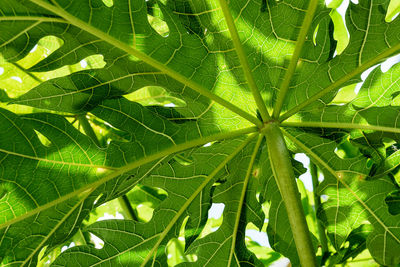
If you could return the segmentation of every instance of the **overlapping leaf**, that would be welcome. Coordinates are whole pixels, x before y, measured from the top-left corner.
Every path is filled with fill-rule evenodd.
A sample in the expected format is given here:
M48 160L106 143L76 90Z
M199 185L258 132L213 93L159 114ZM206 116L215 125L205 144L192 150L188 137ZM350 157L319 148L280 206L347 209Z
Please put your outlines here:
M233 140L198 149L192 153L194 163L186 167L177 162L165 164L160 167L149 176L142 180L141 184L164 189L169 195L154 212L152 220L145 224L132 221L108 221L98 222L92 225L87 229L104 240L105 246L100 251L89 246L72 248L57 259L54 266L63 266L72 262L76 265L88 265L104 264L108 265L125 264L141 265L145 258L157 266L165 266L166 262L165 247L168 241L173 237L177 237L183 220L188 217L185 230L195 235L199 234L207 218L207 212L211 199L215 202L221 202L226 203L224 222L219 231L200 239L189 246L188 253L194 253L198 255L199 261L205 264L223 264L227 259L229 253L243 253L243 250L231 251L232 235L226 236L226 232L233 227L234 220L230 216L236 217L236 200L232 200L232 190L239 190L233 194L240 197L243 185L243 178L245 174L240 166L247 166L250 157L248 148L247 152L239 150L235 152L243 141L239 140ZM215 250L196 251L198 244L223 237L226 242L213 242L217 247L222 246L217 251L221 250L210 259L206 254L215 252ZM235 177L238 181L234 183L227 182L211 191L211 186L217 181L226 180L231 177ZM234 152L239 153L226 168L224 161L226 157ZM264 220L251 214L248 220L253 221L259 225ZM218 167L220 171L212 179L207 180L207 175ZM219 196L225 196L225 199L219 199ZM188 205L186 210L181 208ZM194 236L187 236L188 240ZM252 209L247 212L254 212Z
M69 76L47 81L15 100L16 103L60 111L81 112L92 108L104 99L131 92L144 86L155 85L162 86L174 96L183 99L187 105L178 110L186 116L193 118L200 118L199 124L205 124L207 129L211 128L215 120L225 120L221 124L225 128L234 128L243 124L244 120L227 110L214 105L208 100L153 67L137 59L135 55L123 50L132 45L134 50L147 54L157 61L156 65L164 66L198 83L208 90L217 91L225 87L225 83L216 76L220 72L214 68L219 65L215 53L209 53L202 39L195 35L189 34L168 9L162 8L163 19L168 25L169 33L167 37L161 36L153 29L148 20L146 1L118 2L107 8L101 0L97 0L91 3L83 5L78 2L70 4L69 1L59 1L57 10L64 12L62 7L67 6L65 11L82 21L90 28L85 31L61 19L47 22L47 18L42 20L41 16L48 16L45 12L40 15L35 14L39 22L33 27L31 22L19 21L20 28L12 27L14 36L24 32L28 37L19 42L4 40L1 46L10 60L15 60L7 49L30 48L47 33L57 36L64 42L63 46L31 69L35 71L49 70L78 62L90 55L101 54L107 64L105 68L76 73ZM21 3L12 0L9 7L2 10L6 19L29 15L34 6L21 7ZM231 90L224 93L227 100L240 98L240 91ZM3 27L10 27L13 22L6 22ZM97 34L99 30L109 37ZM212 112L224 115L215 117ZM252 106L244 105L241 107L247 109ZM121 16L113 16L116 12ZM12 6L20 7L13 10Z
M320 214L325 221L328 232L332 234L332 242L338 250L346 240L352 231L368 221L374 227L374 231L368 236L367 245L371 253L377 261L384 265L394 265L398 260L398 254L397 252L400 247L400 237L399 216L395 216L390 213L386 204L385 199L389 194L397 189L396 185L387 177L371 180L367 179L369 172L366 162L366 158L360 156L356 158L344 159L339 158L334 152L336 145L334 141L326 140L319 137L310 135L298 130L288 129L286 135L316 162L323 170L325 179L318 189L319 194L323 194L328 196L328 201L324 204Z
M264 219L255 195L260 191L260 201L270 201L268 233L274 248L291 259L293 266L299 263L281 196L276 187L270 167L267 152L261 148L260 164L262 168L261 190L249 174L258 149L244 137L189 151L193 161L186 165L173 158L174 153L212 141L251 133L254 129L225 133L249 125L249 120L261 128L263 124L255 118L256 106L246 74L251 74L268 108L272 108L284 78L289 84L289 90L283 102L283 121L301 109L306 109L283 126L330 128L351 133L347 137L362 149L357 158L341 159L334 152L340 142L330 130L305 131L285 128L287 139L309 155L323 170L325 178L318 191L330 197L318 213L323 217L335 249L340 250L353 233L369 221L373 228L367 239L367 246L379 264L392 265L400 263L396 253L400 248L399 218L388 211L385 198L398 188L386 175L399 165L396 151L386 158L387 136L393 144L398 142L398 65L386 73L374 70L355 99L340 106L328 105L341 86L357 82L362 72L400 50L400 20L385 22L389 0L361 0L358 5L351 3L346 15L349 43L340 55L335 55L336 45L329 11L320 0L309 29L294 72L285 77L307 9L309 1L291 0L228 1L249 67L241 66L239 45L232 40L233 29L226 22L226 16L217 1L158 1L130 0L105 2L100 0L85 1L3 0L0 4L0 52L6 60L14 62L26 56L41 38L51 35L59 38L63 45L28 71L49 71L77 63L89 56L102 55L106 67L81 71L44 82L11 102L44 109L79 114L88 112L120 136L104 147L99 147L59 115L42 113L18 116L6 110L0 109L1 218L0 258L3 265L34 266L41 249L47 245L49 251L72 235L97 201L97 205L127 193L136 183L164 189L168 196L155 211L152 219L146 224L127 220L97 222L86 229L106 241L101 251L89 246L74 247L59 257L53 265L139 265L143 263L162 266L168 264L165 249L169 240L178 236L185 219L186 254L195 254L198 261L182 265L220 266L261 265L255 256L247 250L244 240L245 225L250 222L261 228ZM146 107L119 97L147 86L158 86L181 104L174 108ZM217 231L199 239L211 202L225 204L223 223ZM378 166L372 173L367 165L367 157L371 157ZM381 176L373 179L367 176L375 173Z
M3 130L1 134L2 174L2 184L3 196L1 200L2 210L2 237L1 250L4 263L20 264L24 261L29 261L37 255L44 244L50 245L59 243L72 234L93 206L94 199L104 191L102 202L111 199L127 191L145 175L154 168L157 161L145 159L180 143L199 137L195 127L185 124L176 125L141 106L123 99L107 100L92 112L100 118L107 117L108 121L121 130L126 131L130 137L126 142L113 142L105 149L98 148L92 141L77 130L66 120L58 115L41 113L28 115L21 118L6 110L1 110ZM119 167L143 159L149 163L132 172L102 186L108 179L106 175ZM37 134L41 134L47 141L46 145L42 144ZM101 177L104 182L98 183ZM24 166L19 169L14 166Z

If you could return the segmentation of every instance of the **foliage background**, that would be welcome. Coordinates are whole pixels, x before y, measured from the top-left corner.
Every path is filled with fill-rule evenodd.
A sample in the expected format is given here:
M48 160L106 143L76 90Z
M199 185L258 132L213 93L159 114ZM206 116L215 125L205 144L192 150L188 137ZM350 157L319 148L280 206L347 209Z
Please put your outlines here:
M194 189L245 141L241 137L228 141L211 143L207 146L196 148L150 160L138 168L129 167L126 174L109 178L97 187L85 187L117 168L122 168L174 145L251 126L248 121L200 94L186 88L169 76L99 39L99 32L88 34L76 27L62 26L53 21L49 23L12 22L12 27L0 19L1 41L1 82L2 148L2 237L0 255L4 266L20 264L46 266L53 262L67 246L90 244L95 239L94 234L107 241L101 251L86 245L84 252L109 254L123 251L125 236L107 234L107 229L123 230L127 233L139 232L149 239L165 227L163 210L185 202L172 195L186 186ZM314 161L325 175L325 184L311 193L298 181L308 222L315 238L319 238L314 199L314 192L330 198L321 205L327 214L319 213L328 232L330 254L327 262L333 264L352 258L351 266L375 264L366 248L367 237L373 230L361 208L348 209L353 201L345 189L331 190L329 177L349 169L364 177L373 173L382 178L365 185L366 197L387 193L374 202L387 205L389 212L382 212L387 226L395 228L398 211L398 133L345 131L334 127L305 129L307 122L350 123L397 128L392 119L398 115L399 67L399 63L384 73L378 67L371 71L360 89L360 76L348 77L338 94L328 94L321 106L320 101L308 106L286 123L286 135L289 148L293 153L306 152L319 156ZM94 14L92 24L122 43L135 42L135 48L194 81L249 113L256 114L256 105L238 59L224 25L216 23L224 18L221 12L211 12L198 20L189 15L185 1L165 2L166 7L153 1L135 1L142 3L134 20L136 36L132 36L132 29L123 23L130 19L121 15L122 26L108 29L102 13ZM321 1L313 26L320 25L316 34L310 34L302 54L301 72L297 73L283 108L285 112L298 106L321 88L346 75L358 66L354 60L361 66L380 51L382 40L395 46L399 39L399 19L384 25L365 26L376 35L372 40L363 39L354 26L364 25L363 20L345 25L336 10L328 10ZM167 261L170 265L198 260L202 246L210 239L220 243L221 233L234 227L226 223L235 221L238 208L234 204L241 191L233 185L246 175L254 147L265 149L265 144L254 139L215 175L214 183L204 188L214 194L195 199L187 214L179 219L156 252L158 262ZM301 15L294 16L290 8L276 16L270 13L274 23L281 26L276 34L279 38L264 38L270 34L269 22L251 16L253 8L260 12L273 11L275 1L256 1L245 8L243 19L235 20L251 66L262 65L253 72L268 109L272 109L278 90L294 48L292 37L298 35L298 29L289 23L301 26ZM263 192L250 182L248 189L248 211L258 215L244 219L248 224L236 233L258 260L243 248L241 257L267 266L283 256L269 247L254 241L250 231L267 232L276 249L296 263L297 256L286 242L292 238L274 234L285 232L285 225L267 230L268 222L282 220L282 215L274 217L272 211L285 212L276 208L281 199L272 185ZM351 15L373 10L376 14L370 17L391 21L400 7L393 1L361 1L347 10L348 21ZM32 16L45 14L45 18L54 20L53 13L34 7L29 1L7 1L0 3L3 17L16 13ZM80 188L85 188L66 201L58 202L57 206L41 210L37 218L27 218L13 223L13 219ZM258 162L269 162L265 152L257 157L252 176L260 172L260 184L265 185L272 181L270 171ZM147 233L148 226L136 229L136 224L123 221L94 222L111 217L152 223L152 233ZM216 219L206 215L211 203L224 203L224 215ZM124 10L122 2L93 1L98 4ZM215 9L203 6L199 2L192 5L192 13ZM65 253L54 266L61 266L75 257ZM345 219L332 218L329 209L341 210ZM301 164L293 160L297 177L306 171ZM16 182L34 196L31 200L11 182ZM24 30L28 23L30 27L25 38L15 34L20 28ZM192 177L185 185L171 182L177 178ZM60 181L43 183L43 177L60 177ZM338 8L343 1L330 1L328 8ZM133 260L129 251L118 260ZM364 214L357 219L346 219L350 214ZM331 162L334 157L337 163L327 166L322 162ZM232 10L242 10L233 1ZM393 241L393 252L400 245ZM306 5L301 1L292 1L298 5ZM331 68L335 70L333 77L329 77ZM77 262L88 260L77 256ZM360 190L363 186L349 184ZM115 249L107 244L121 245ZM323 254L320 248L317 255L322 258ZM364 54L359 52L361 45L365 50ZM188 222L187 216L197 219ZM382 260L386 256L373 255ZM35 239L36 234L45 238Z

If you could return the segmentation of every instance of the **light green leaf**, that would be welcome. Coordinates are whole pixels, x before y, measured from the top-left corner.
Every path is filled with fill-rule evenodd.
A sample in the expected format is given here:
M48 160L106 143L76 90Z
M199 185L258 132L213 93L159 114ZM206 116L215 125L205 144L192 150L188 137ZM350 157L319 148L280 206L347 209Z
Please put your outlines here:
M337 249L343 246L352 231L368 221L374 228L373 232L368 236L367 245L371 253L377 261L384 265L392 265L399 260L397 251L400 247L400 239L399 216L394 216L389 213L387 205L385 203L385 199L392 191L396 190L396 185L387 177L370 180L366 178L368 171L365 158L361 157L346 159L340 159L334 152L336 143L296 130L289 129L285 132L287 137L296 144L316 162L320 166L324 173L325 177L318 190L320 195L327 195L328 199L323 205L323 210L320 211L320 215L324 220L328 231L332 236L332 242Z
M246 1L178 0L172 1L110 0L2 0L0 6L0 266L34 266L48 263L38 255L45 255L54 266L124 265L129 266L168 266L168 252L175 255L174 263L197 266L258 266L271 261L251 252L245 231L250 223L261 231L267 213L269 242L274 250L289 258L292 265L310 266L348 263L366 247L380 265L399 265L400 236L396 200L398 193L399 101L399 63L383 74L378 64L400 52L400 18L393 18L398 10L393 0L359 0L359 4L349 3L344 24L335 9L342 1L332 1L328 7L323 0L262 0ZM94 222L84 227L90 212L101 205L111 205L114 198L125 198L125 209L147 203L153 210L138 218L129 213L131 219ZM304 167L291 157L297 152L305 152L324 174L314 201L304 198L302 203L299 192L310 197L301 183L296 187L295 178L304 172ZM82 231L84 236L93 233L105 242L102 250L85 243L59 254L60 246L73 240L74 234ZM209 208L215 203L225 204L219 228L215 231L206 230ZM134 194L141 187L165 193L158 199L147 201L148 195ZM375 66L358 93L353 90L362 73ZM317 238L312 234L316 216L325 222ZM310 205L323 196L327 198L317 210ZM269 149L262 142L266 135ZM323 244L322 256L317 244Z
M131 221L109 221L99 222L89 226L88 230L105 241L105 247L99 251L89 246L73 248L58 258L54 265L60 267L74 260L77 265L87 264L86 253L92 254L89 264L124 264L124 261L138 265L142 264L143 260L150 261L157 265L164 266L166 262L166 257L163 253L166 243L170 238L179 234L179 228L186 216L189 216L189 220L185 226L186 230L194 234L199 234L201 229L204 225L210 199L210 190L214 182L233 176L240 177L237 173L240 169L238 163L245 164L249 159L249 154L242 152L243 146L249 143L238 140L216 144L210 147L197 149L192 155L194 159L195 165L183 166L179 163L165 164L151 175L141 181L145 185L162 188L167 192L168 196L154 212L152 220L145 224ZM243 191L242 183L237 184L225 183L228 189L218 193L219 189L214 192L212 197L216 202L227 201L218 197L229 193L229 188L240 190L235 194L241 196L238 192ZM231 239L225 236L223 229L227 227L226 223L230 224L236 220L229 220L229 214L237 215L228 211L231 204L226 203L226 218L220 229L221 234L218 231L199 240L208 240L213 234L223 238ZM230 158L237 164L228 167L229 173L225 173L224 166ZM227 257L217 258L213 260L220 263L226 261ZM226 242L227 247L222 250L230 251L230 242ZM198 257L202 262L204 252L200 251ZM188 249L191 254L191 247L198 247L195 241ZM155 223L164 219L167 225ZM213 151L221 151L216 156ZM187 211L181 208L187 205ZM211 173L208 177L204 173ZM164 230L172 227L168 232Z

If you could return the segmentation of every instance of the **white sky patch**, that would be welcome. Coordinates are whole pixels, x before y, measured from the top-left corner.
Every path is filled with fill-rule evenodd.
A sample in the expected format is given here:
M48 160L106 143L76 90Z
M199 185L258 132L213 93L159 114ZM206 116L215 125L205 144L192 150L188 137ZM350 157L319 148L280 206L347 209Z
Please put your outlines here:
M394 16L393 16L392 20L390 21L392 21L398 17L400 13L398 13Z
M4 72L4 68L0 67L0 74L1 76Z
M169 104L165 104L164 107L175 107L177 106L173 103L167 103Z
M113 215L108 213L104 213L104 216L98 218L97 221L99 221L111 219L124 219L123 215L121 213L117 212L115 213L117 214Z
M389 58L384 62L381 64L381 68L382 72L386 72L387 71L395 64L400 62L400 55L396 55L396 56Z
M343 21L345 24L345 14L349 4L349 0L344 0L338 8L336 9L338 13L342 16Z
M245 235L251 238L251 240L256 242L260 244L262 246L267 247L271 247L268 241L268 237L266 233L264 232L260 232L256 230L252 229L248 229L250 230L246 230Z
M20 83L22 83L22 79L20 77L16 76L12 76L11 79L18 81Z
M211 142L207 143L204 145L203 146L203 147L207 147L211 146Z
M76 246L75 245L74 241L73 243L72 241L69 246L64 246L61 248L61 252L63 252L69 248Z
M355 88L354 91L357 95L362 86L364 82L372 71L379 65L376 65L372 67L363 72L361 75L362 82L358 83Z
M37 44L31 49L30 53L31 53L35 52L38 46Z
M208 212L208 218L212 218L217 219L221 217L222 216L225 205L222 203L213 203L211 207Z
M309 169L310 161L308 157L303 153L297 153L294 158L298 161L302 163L307 170L307 172L303 174L299 177L302 182L303 182L306 189L311 192L313 191L313 188L311 175Z
M110 123L106 122L103 122L106 126L113 127Z
M286 258L281 258L283 259L280 259L274 262L270 265L268 266L273 267L278 267L289 266L290 260Z
M96 249L100 249L103 248L104 244L104 242L99 238L91 233L90 234L90 239L93 243L94 244Z
M212 227L210 231L213 232L217 231L219 228L220 227L213 227L213 229Z
M82 60L81 59L80 64L82 68L86 68L87 66L88 65L86 60Z
M319 173L318 180L320 183L324 181L324 177L322 173Z

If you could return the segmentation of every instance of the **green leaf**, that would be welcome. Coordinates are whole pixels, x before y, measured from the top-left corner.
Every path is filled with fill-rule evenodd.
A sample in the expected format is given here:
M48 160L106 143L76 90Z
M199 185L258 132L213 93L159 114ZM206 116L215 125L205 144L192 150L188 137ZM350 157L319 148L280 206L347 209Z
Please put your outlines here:
M400 240L398 207L399 125L399 63L384 73L378 65L400 52L398 5L392 0L359 0L359 4L349 3L344 22L335 9L344 1L303 0L203 1L109 0L2 0L0 7L0 265L9 266L91 266L95 265L162 266L173 264L200 266L261 266L277 260L280 254L290 259L291 265L314 266L326 264L349 264L356 255L371 255L379 265L399 265ZM307 192L303 183L293 181L300 175L308 175L303 165L293 159L293 154L305 152L321 171L320 183L314 194ZM97 208L117 203L116 197L124 200L121 213L126 215L124 220L93 221L100 218L91 214ZM267 233L272 249L256 245L245 235L250 226ZM224 204L222 216L216 224L208 213L212 204ZM99 250L89 243L89 232L103 240L105 246ZM363 72L374 67L358 92L354 90ZM61 247L79 240L78 245L60 254ZM314 167L313 182L316 187L317 173ZM147 212L140 213L142 205L147 205ZM322 220L317 237L315 227Z
M29 244L33 249L27 250L23 244L23 253L13 253L17 258L6 259L11 262L18 260L29 260L37 254L41 246L62 241L76 230L75 222L71 225L69 220L81 222L93 205L94 199L103 192L103 201L109 200L132 188L144 175L154 168L152 161L164 157L158 153L191 137L200 137L189 127L189 132L180 131L181 126L165 128L170 122L144 110L140 105L121 99L107 101L92 112L100 117L107 116L108 120L121 130L127 131L131 136L130 142L112 142L106 150L100 149L87 137L78 131L65 119L55 114L32 114L20 118L8 111L1 110L2 124L6 130L1 133L2 139L1 146L3 173L4 177L2 184L5 195L2 199L3 227L4 240L15 240L11 243L4 243L5 249L1 254L6 255L15 250L22 244L16 240L30 238ZM156 157L138 170L101 187L103 183L119 175L105 176L103 181L98 178L108 170L115 170L129 162L134 162L154 154ZM55 214L60 218L49 221L42 227L40 221L58 210L63 210ZM40 231L40 236L30 237L29 232L19 233L22 226L34 232ZM46 137L50 143L47 147L41 143L35 130ZM23 165L24 172L16 172L14 166ZM63 233L59 239L51 236L59 232ZM135 112L140 112L140 118L135 118ZM18 202L19 206L9 206L13 202ZM15 230L20 237L15 237ZM65 227L71 228L66 232ZM37 224L31 222L37 220ZM145 142L150 142L147 146Z
M389 213L385 200L386 196L396 189L396 186L388 177L378 178L370 180L366 179L368 173L368 169L366 165L366 160L361 157L346 159L341 159L334 153L335 147L335 143L331 141L323 140L319 137L295 130L289 129L285 135L294 142L318 164L324 172L325 178L324 182L320 184L318 191L320 195L327 195L328 199L320 213L327 227L328 232L332 235L331 239L333 244L338 249L343 246L348 237L352 231L368 221L374 228L373 232L368 236L367 245L371 253L377 261L384 265L394 265L398 260L397 252L400 247L400 243L398 227L399 216L394 216Z
M224 179L241 169L237 163L245 164L249 159L249 155L240 151L244 148L239 139L205 148L200 148L192 154L196 165L183 166L178 162L164 165L151 175L141 181L145 185L162 188L167 192L168 196L154 212L153 219L146 224L129 221L106 221L93 224L87 230L103 239L106 246L100 250L89 247L77 247L70 250L57 259L55 266L62 266L74 260L78 265L87 264L87 253L93 255L89 264L94 264L102 262L109 264L123 263L126 259L131 264L141 264L144 258L148 259L153 258L152 251L157 251L154 257L158 265L162 266L166 264L166 258L163 252L168 239L179 234L179 228L186 216L190 216L185 228L193 233L199 233L204 224L210 199L210 190L214 182L224 177ZM205 240L214 235L227 239L223 248L221 246L221 252L229 253L231 242L227 242L230 238L225 236L223 229L229 226L235 220L229 219L229 214L236 214L229 211L230 207L228 201L226 211L228 215L220 229L220 233L216 232L202 239ZM233 193L239 196L238 192L243 191L241 184L234 184L224 183L225 190L220 194L218 189L214 192L212 197L217 202L224 202L228 200L220 199L225 193L231 196L230 190L240 190ZM224 173L224 167L227 162L223 160L227 154L234 152L230 156L237 156L233 160L236 164L231 167L227 166L229 174ZM216 168L222 171L206 177L203 173L209 173ZM168 222L168 226L162 224L154 223L162 219ZM222 262L227 257L216 257L213 261ZM219 155L214 155L211 161L212 151L220 151ZM198 247L195 241L189 248L189 254L192 247ZM181 207L188 204L188 209L183 211ZM172 227L170 231L165 232L166 227ZM203 259L201 250L198 259ZM114 235L117 231L120 235Z

